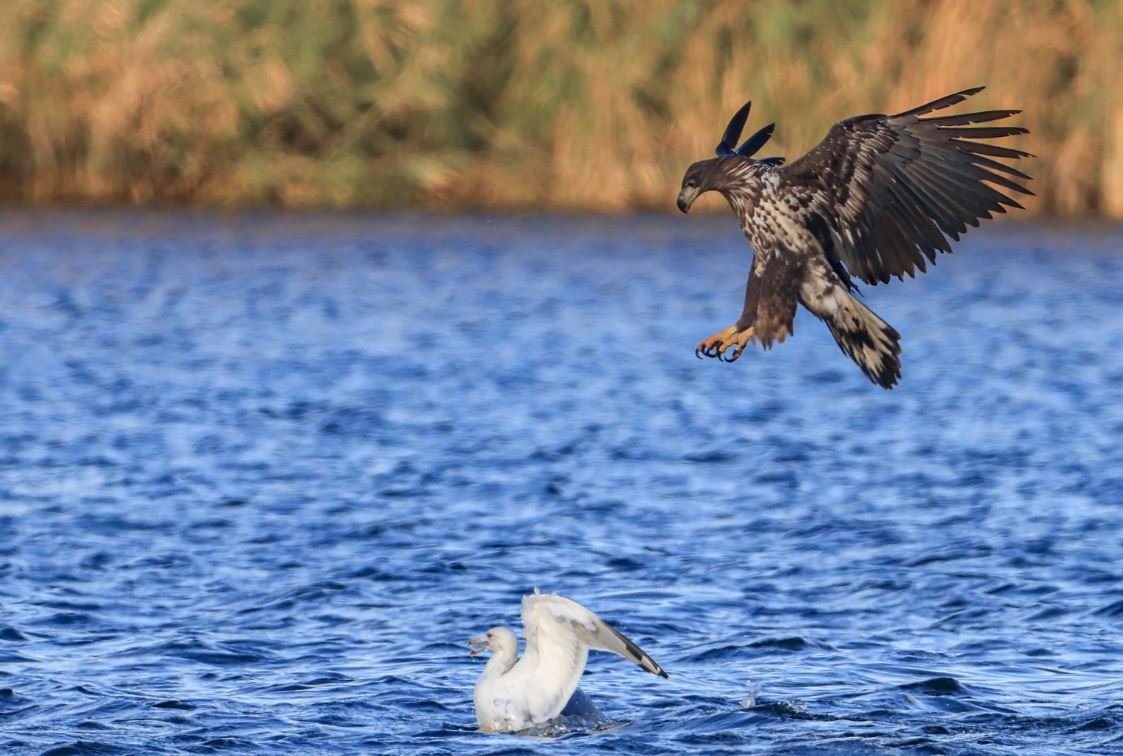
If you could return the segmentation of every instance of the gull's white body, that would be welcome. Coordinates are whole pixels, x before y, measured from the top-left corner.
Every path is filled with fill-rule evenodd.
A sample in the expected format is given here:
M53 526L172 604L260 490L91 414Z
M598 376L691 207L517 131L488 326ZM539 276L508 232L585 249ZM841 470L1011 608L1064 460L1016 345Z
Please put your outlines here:
M491 628L485 636L472 640L493 653L475 687L474 702L479 726L486 731L518 731L550 721L560 714L576 690L586 665L589 649L608 651L623 656L650 672L666 677L666 673L637 646L580 604L557 594L536 594L523 597L522 612L526 646L522 659L518 657L518 641L513 632L504 627Z

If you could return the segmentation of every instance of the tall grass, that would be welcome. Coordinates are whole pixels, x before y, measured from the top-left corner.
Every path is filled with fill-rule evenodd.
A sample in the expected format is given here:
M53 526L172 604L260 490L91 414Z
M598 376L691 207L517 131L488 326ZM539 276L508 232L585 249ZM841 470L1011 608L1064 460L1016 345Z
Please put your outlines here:
M747 97L754 100L753 124L779 123L768 154L797 155L817 142L836 119L859 112L891 112L968 85L989 84L972 106L1024 108L1020 121L1033 130L1017 144L1035 154L1032 211L1123 216L1123 3L1104 1L982 3L971 0L712 0L316 0L5 0L0 5L0 198L21 202L194 203L212 205L356 206L415 205L583 208L671 207L684 166L710 153L728 117Z

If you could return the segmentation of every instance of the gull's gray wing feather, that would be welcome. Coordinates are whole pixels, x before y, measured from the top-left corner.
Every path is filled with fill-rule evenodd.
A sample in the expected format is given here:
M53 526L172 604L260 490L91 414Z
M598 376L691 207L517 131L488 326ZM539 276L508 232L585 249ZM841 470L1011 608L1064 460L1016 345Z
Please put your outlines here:
M588 609L570 599L554 594L534 594L524 597L522 614L529 646L533 625L540 643L546 642L556 646L570 646L576 641L587 648L614 653L627 659L649 672L667 678L667 672L636 644Z

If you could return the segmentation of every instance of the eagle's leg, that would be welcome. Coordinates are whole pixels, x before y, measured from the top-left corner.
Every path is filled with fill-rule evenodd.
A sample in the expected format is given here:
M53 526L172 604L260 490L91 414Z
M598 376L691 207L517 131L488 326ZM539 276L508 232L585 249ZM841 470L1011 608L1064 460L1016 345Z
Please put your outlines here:
M733 362L739 358L750 340L755 337L754 322L759 299L758 287L752 286L756 275L751 271L746 286L744 306L738 321L729 327L712 335L698 344L695 353L700 359L702 355L716 358L728 362ZM723 355L732 347L732 353L727 357Z
M752 326L742 327L739 322L712 335L698 344L695 351L696 355L700 358L704 355L708 357L715 357L727 362L732 362L739 358L747 345L754 335ZM728 356L724 355L731 347L733 351Z

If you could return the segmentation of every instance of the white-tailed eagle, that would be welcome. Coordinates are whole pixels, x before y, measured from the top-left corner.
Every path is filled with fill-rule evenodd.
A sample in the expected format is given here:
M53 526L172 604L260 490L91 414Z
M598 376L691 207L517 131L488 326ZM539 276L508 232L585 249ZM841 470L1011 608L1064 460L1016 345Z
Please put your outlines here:
M787 166L782 158L751 158L771 136L774 124L766 126L736 148L752 103L747 103L733 116L716 151L717 157L691 164L684 176L677 206L685 213L700 194L717 190L729 201L754 252L742 314L735 324L700 342L695 353L733 362L754 338L767 348L791 334L797 302L825 322L841 349L878 385L890 389L900 378L899 333L856 299L852 276L872 285L926 271L926 260L934 263L939 252L952 252L947 236L955 240L982 219L1021 205L1001 190L1033 194L1018 182L1031 177L994 158L1014 159L1031 156L1028 152L978 141L1029 133L1024 127L970 125L1001 120L1021 111L999 110L924 118L920 117L955 104L982 90L978 87L955 93L895 115L863 115L838 122L818 146Z

